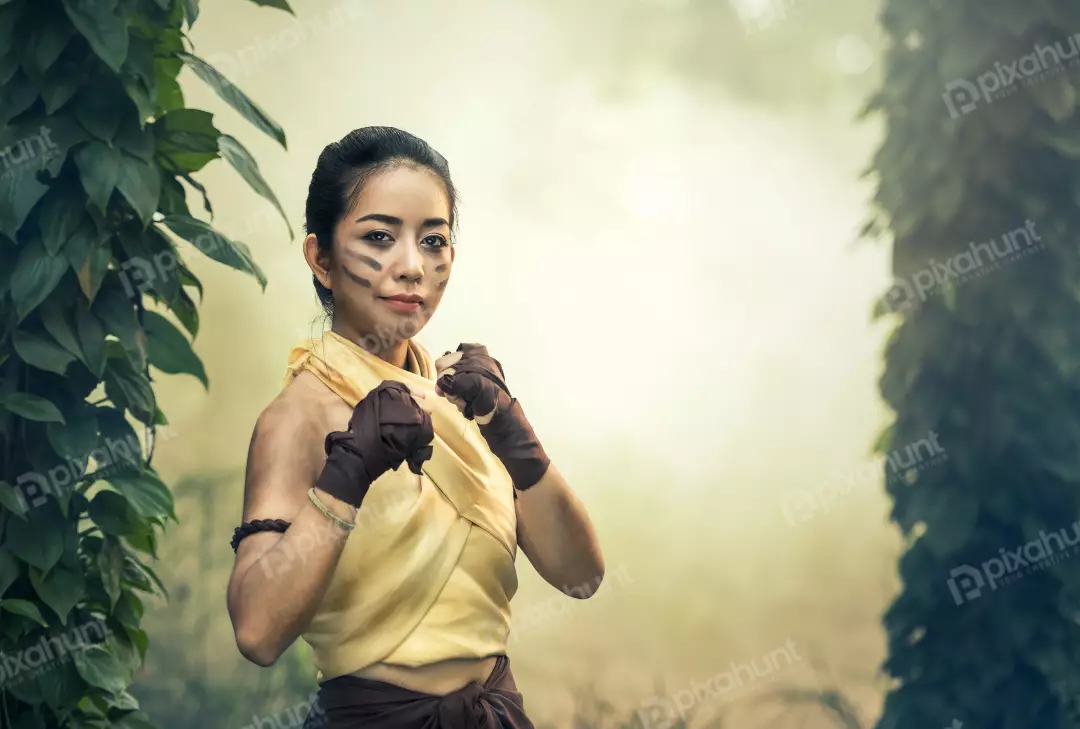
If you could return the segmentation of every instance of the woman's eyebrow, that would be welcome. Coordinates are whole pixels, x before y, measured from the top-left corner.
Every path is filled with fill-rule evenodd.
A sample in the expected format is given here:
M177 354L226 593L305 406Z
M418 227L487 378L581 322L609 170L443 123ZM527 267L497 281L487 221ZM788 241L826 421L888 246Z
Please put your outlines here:
M368 220L373 220L392 225L402 225L404 221L397 217L389 215L377 213L372 213L356 219L355 222L359 223ZM427 218L423 223L423 227L434 227L444 225L449 226L448 221L442 218Z

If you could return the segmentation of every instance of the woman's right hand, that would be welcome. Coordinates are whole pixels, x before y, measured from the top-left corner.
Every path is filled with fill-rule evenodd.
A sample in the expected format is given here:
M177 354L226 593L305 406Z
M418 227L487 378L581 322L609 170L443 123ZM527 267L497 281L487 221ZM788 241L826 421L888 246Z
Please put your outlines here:
M420 474L422 465L432 454L433 427L423 392L413 390L401 382L385 380L356 404L347 431L330 432L325 439L326 463L315 486L334 497L358 508L371 484L387 471L397 469L405 461L413 473Z

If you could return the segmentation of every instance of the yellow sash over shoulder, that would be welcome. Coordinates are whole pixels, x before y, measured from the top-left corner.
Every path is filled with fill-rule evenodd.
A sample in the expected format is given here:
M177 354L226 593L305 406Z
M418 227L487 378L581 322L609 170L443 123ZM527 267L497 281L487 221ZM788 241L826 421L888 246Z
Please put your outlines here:
M357 528L350 534L324 598L303 636L312 647L321 679L351 673L378 662L420 665L450 658L480 658L505 652L510 620L509 602L518 587L514 565L517 549L513 487L507 471L488 448L475 423L464 418L454 405L435 395L435 366L431 355L415 340L408 340L407 370L397 368L336 333L328 332L320 339L304 340L290 352L284 385L304 370L313 374L351 407L384 380L401 381L428 394L434 431L433 454L418 477L404 464L374 481L357 514Z

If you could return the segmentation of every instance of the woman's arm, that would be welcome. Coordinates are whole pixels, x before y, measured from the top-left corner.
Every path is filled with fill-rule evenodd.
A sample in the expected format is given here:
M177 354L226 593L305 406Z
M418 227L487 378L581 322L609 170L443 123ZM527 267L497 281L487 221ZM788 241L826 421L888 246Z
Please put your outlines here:
M286 519L292 522L286 533L256 532L240 542L228 587L227 602L238 648L245 658L263 667L273 664L305 629L315 612L330 581L348 535L309 501L307 491L313 486L324 464L321 448L311 445L324 437L317 424L283 401L270 406L257 421L249 449L243 519ZM321 491L316 492L326 506L340 518L353 523L358 509Z
M549 465L548 469L537 483L524 491L519 491L516 503L518 543L536 570L547 582L567 595L584 599L595 593L603 579L605 568L596 532L583 504L553 465Z
M510 396L501 364L491 356L483 345L461 343L457 352L448 352L436 361L437 392L456 405L466 418L474 419L492 451L505 466L515 486L519 544L540 575L549 583L567 595L585 598L595 593L604 576L604 564L595 530L583 505L551 463L518 402Z

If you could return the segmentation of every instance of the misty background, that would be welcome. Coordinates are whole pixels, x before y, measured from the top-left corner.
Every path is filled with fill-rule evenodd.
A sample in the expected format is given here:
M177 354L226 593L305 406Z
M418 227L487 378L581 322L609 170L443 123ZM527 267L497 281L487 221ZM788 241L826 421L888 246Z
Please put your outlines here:
M308 181L321 148L359 126L389 124L419 135L446 156L462 197L454 274L438 313L417 339L436 355L464 341L484 342L499 360L551 457L586 504L602 536L609 577L593 600L573 601L542 582L522 555L509 655L526 707L538 726L599 726L664 701L791 644L798 659L732 692L696 694L695 722L723 714L726 727L836 727L824 707L775 700L770 692L790 687L843 692L865 725L877 719L884 690L882 612L898 588L894 567L901 541L888 521L881 459L870 450L890 416L876 392L890 323L871 323L872 302L889 287L888 246L857 241L873 186L860 178L881 136L877 121L858 122L855 116L880 79L876 3L811 0L488 0L295 0L296 16L246 3L205 0L191 38L196 50L271 114L288 133L288 152L256 134L242 134L287 213L294 231L223 162L200 173L214 204L216 228L249 246L270 279L265 293L247 276L200 258L188 260L207 288L196 346L212 381L208 395L194 378L164 377L156 385L171 424L161 434L153 464L176 489L181 524L166 535L159 570L173 597L148 609L147 629L155 638L133 692L154 720L171 727L294 726L285 709L308 699L316 681L305 646L297 646L270 670L247 664L236 650L225 605L232 530L240 521L246 449L256 417L279 391L288 348L325 326L299 246ZM186 71L180 76L189 106L211 110L222 132L248 131L239 117Z

